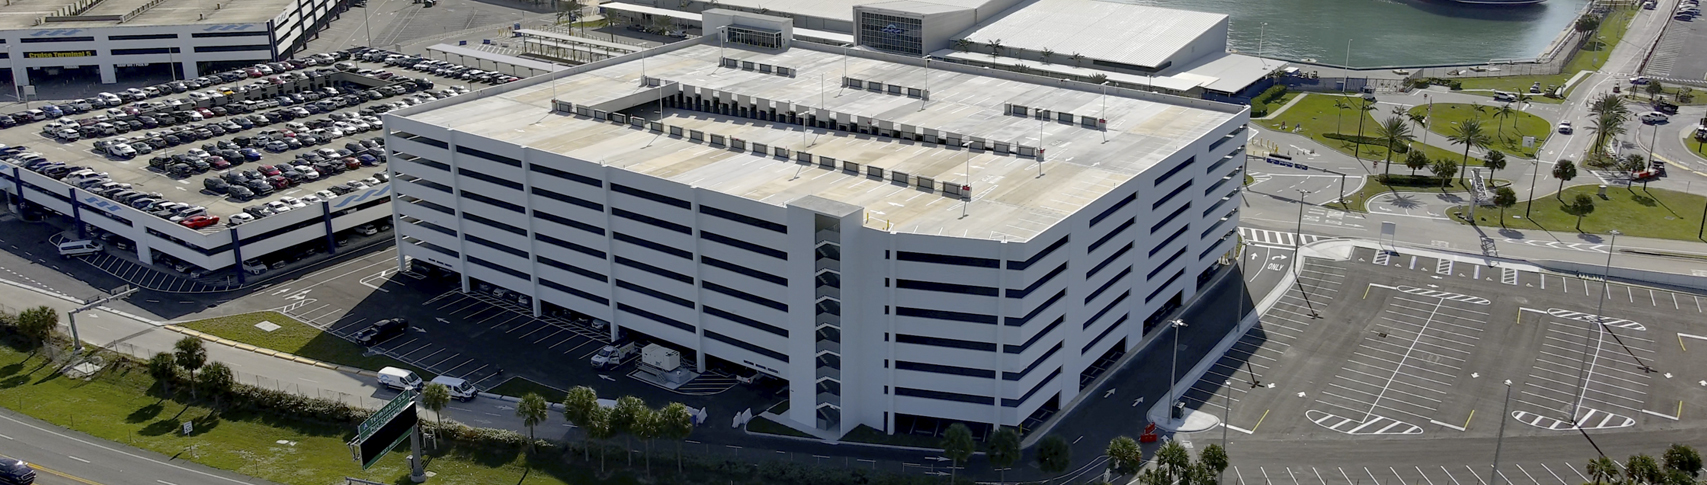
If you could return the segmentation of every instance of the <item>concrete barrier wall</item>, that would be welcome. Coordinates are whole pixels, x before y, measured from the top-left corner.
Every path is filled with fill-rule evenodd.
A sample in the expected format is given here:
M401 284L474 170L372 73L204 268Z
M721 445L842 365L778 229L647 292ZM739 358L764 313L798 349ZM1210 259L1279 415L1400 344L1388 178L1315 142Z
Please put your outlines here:
M1707 291L1707 276L1698 276L1650 271L1612 266L1609 273L1605 265L1589 264L1565 261L1543 260L1533 260L1529 262L1548 270L1597 277L1605 274L1613 280L1654 283L1698 290Z

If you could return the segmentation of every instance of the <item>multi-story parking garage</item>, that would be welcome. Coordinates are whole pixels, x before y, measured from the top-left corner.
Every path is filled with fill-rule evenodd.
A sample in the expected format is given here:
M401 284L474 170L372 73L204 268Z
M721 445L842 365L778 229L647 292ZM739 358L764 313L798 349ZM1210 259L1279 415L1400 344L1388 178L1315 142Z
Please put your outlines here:
M792 43L786 19L714 11L729 24L709 30L727 35L687 41L388 115L386 126L400 257L461 274L463 286L494 285L523 295L538 313L571 310L612 323L610 331L672 345L701 367L714 358L789 380L789 419L837 436L862 425L894 431L897 419L921 417L1015 426L1040 410L1063 407L1081 393L1082 378L1101 357L1139 349L1171 310L1192 297L1234 246L1248 114L1244 107L883 54Z
M168 78L167 69L175 69L179 78L197 78L203 72L285 58L299 49L350 3L343 0L11 0L0 17L0 70L10 71L13 84L24 86L63 78L80 82L116 83L120 68L157 69L156 78Z
M25 146L25 152L10 151L0 158L14 162L0 165L0 188L18 213L54 213L70 218L80 238L98 230L113 247L133 251L139 262L147 265L165 260L184 263L182 271L242 283L246 276L240 263L271 265L321 252L334 253L364 225L390 225L390 185L373 181L351 186L383 171L376 156L371 163L342 164L337 171L299 180L273 194L259 194L248 200L207 190L205 180L269 165L287 168L308 163L292 156L318 150L335 150L351 142L379 135L376 131L270 153L254 163L238 162L228 170L212 170L197 174L173 172L153 165L151 158L189 152L198 145L226 142L271 130L293 130L287 122L230 132L227 138L194 139L127 160L91 148L93 140L61 141L40 133L36 128L60 123L77 127L72 118L89 119L86 114L0 129L0 145ZM324 68L215 85L201 97L176 97L185 104L168 105L164 97L146 103L156 106L140 115L163 118L199 109L263 106L289 94L324 93L329 89L359 93L417 85L398 76L391 81ZM125 197L100 195L98 187L80 187L16 158L15 154L101 173L103 182L122 184L147 198L202 207L224 220L210 227L192 228L142 210ZM233 215L249 213L254 206L312 195L319 199L287 210L254 215L260 218L234 227L226 224ZM148 132L134 131L126 135L132 141L151 140L189 128L189 122ZM403 105L390 93L379 99L340 108L349 114L377 104ZM262 113L261 108L247 113L207 119L205 127ZM329 118L324 115L294 119L319 126ZM110 117L115 122L140 118L136 114ZM271 107L264 109L271 115L283 108ZM314 131L298 127L304 136Z

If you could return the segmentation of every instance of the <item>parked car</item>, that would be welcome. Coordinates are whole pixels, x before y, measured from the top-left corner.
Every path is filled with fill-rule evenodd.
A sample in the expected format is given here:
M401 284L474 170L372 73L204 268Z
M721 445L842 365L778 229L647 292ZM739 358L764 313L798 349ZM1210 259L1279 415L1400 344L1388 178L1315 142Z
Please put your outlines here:
M380 343L403 334L410 328L406 318L392 318L379 321L355 333L354 338L359 345L370 346Z

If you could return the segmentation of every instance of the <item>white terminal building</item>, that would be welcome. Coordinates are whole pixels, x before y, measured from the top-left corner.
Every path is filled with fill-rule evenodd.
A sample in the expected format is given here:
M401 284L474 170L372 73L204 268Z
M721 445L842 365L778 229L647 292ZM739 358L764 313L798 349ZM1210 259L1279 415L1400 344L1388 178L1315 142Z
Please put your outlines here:
M122 68L138 68L154 71L157 79L169 78L167 69L175 69L179 78L196 78L210 71L286 58L299 49L348 5L348 0L10 0L0 11L0 71L10 72L12 82L20 86L60 82L116 84Z
M1286 63L1228 51L1229 19L1228 15L1137 5L1128 0L619 0L599 6L613 22L653 26L667 23L686 28L700 28L708 37L716 34L703 12L708 9L724 9L787 18L796 40L837 45L1088 82L1208 99L1244 102L1273 84L1270 75Z
M428 262L461 275L464 288L486 283L529 296L537 313L569 309L612 323L611 330L673 346L700 368L714 358L787 379L795 424L837 437L861 425L893 432L897 419L934 418L1012 426L1045 408L1064 409L1083 392L1081 379L1099 357L1140 349L1170 311L1192 298L1235 245L1248 111L1243 106L794 41L787 19L713 10L705 15L721 35L695 39L388 114L386 125L400 258Z

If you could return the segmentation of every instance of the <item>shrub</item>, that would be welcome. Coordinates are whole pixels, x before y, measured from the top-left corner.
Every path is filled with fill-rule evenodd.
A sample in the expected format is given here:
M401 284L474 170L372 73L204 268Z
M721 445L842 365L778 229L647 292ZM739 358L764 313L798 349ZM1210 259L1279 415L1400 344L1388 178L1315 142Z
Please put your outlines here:
M1265 104L1273 102L1285 96L1289 91L1287 86L1283 85L1274 85L1264 91L1253 99L1253 105L1258 104Z
M1455 91L1462 90L1462 82L1458 81L1450 81L1448 84L1449 89Z

